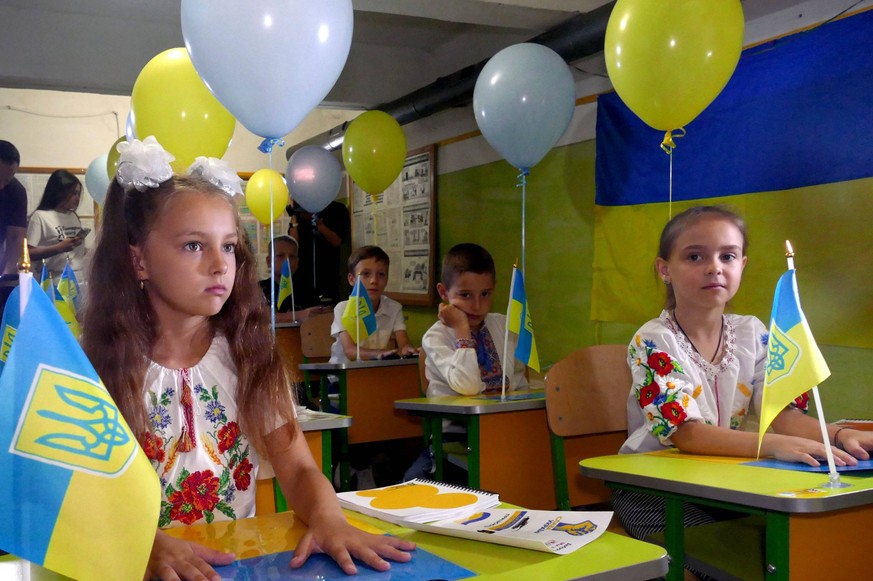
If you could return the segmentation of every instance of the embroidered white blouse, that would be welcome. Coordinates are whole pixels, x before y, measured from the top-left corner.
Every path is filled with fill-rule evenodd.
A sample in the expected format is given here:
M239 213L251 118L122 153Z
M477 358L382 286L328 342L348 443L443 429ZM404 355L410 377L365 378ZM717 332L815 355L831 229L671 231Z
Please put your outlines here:
M757 412L760 408L766 362L768 331L757 317L726 314L723 318L725 347L721 361L711 363L700 356L668 312L664 310L659 317L648 322L639 329L629 346L628 363L632 371L633 381L627 402L629 436L619 453L631 453L651 451L671 446L670 436L686 421L701 421L714 425L748 431L758 430Z

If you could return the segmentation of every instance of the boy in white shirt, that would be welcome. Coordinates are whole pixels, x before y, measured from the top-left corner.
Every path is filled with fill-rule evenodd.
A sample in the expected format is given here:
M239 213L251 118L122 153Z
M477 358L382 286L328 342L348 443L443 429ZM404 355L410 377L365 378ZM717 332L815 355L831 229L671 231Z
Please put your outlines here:
M354 251L348 261L349 271L348 278L350 285L354 286L359 274L372 304L377 324L376 332L368 336L360 345L360 360L379 359L394 355L410 355L418 353L418 349L410 344L400 303L383 294L388 278L390 260L387 254L378 246L363 246ZM331 350L330 363L342 363L357 359L357 347L352 337L342 325L342 316L348 303L347 299L337 304L334 310L334 318L331 328L331 334L336 338ZM396 342L396 348L390 344L392 333Z

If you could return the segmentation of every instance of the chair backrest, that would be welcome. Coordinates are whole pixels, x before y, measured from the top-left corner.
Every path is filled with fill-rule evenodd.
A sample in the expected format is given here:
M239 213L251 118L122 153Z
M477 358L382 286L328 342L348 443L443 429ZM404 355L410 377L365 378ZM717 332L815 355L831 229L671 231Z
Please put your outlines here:
M553 365L546 375L545 384L546 403L549 426L554 434L565 437L627 430L626 404L632 382L631 372L627 364L627 345L596 345L574 351Z
M334 341L330 331L333 320L333 313L328 313L310 318L302 322L300 327L301 345L301 350L303 355L306 359L330 357L331 351L331 347Z

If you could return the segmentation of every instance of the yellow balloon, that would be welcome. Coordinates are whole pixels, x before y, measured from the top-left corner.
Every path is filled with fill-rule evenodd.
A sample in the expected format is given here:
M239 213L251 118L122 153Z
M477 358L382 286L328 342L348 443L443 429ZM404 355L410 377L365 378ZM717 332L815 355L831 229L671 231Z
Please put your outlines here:
M270 208L272 204L272 217L275 222L282 214L289 202L289 191L282 175L273 169L262 169L255 172L247 182L245 194L248 207L252 214L262 223L266 225L270 224L271 212Z
M173 48L160 53L146 64L137 77L131 97L131 106L135 134L140 140L152 134L164 148L176 158L171 165L177 173L184 173L197 156L222 157L227 150L234 131L235 119L212 94L199 77L185 48Z
M343 145L343 163L349 174L362 190L372 195L380 194L396 179L403 167L406 157L406 141L402 129L395 119L385 112L372 110L360 115L351 122L344 136Z
M733 74L741 54L744 28L744 18L740 0L618 0L613 8L606 30L604 50L609 77L616 91L626 105L647 124L656 129L667 131L682 127L698 116L719 94Z
M113 143L107 155L107 174L111 182L114 178L117 170L118 159L120 154L117 150L117 145L123 142L126 142L126 137L122 136Z

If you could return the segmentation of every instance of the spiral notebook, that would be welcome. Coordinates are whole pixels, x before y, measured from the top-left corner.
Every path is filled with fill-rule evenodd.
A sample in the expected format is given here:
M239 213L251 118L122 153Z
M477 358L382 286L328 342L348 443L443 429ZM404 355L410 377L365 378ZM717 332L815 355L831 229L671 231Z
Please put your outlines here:
M344 508L394 523L423 523L454 518L497 506L500 502L498 494L451 484L420 479L415 479L401 484L366 490L337 493L340 504Z

